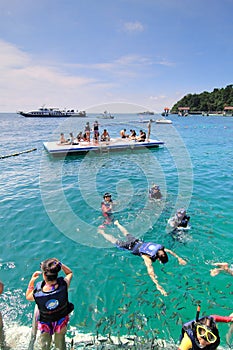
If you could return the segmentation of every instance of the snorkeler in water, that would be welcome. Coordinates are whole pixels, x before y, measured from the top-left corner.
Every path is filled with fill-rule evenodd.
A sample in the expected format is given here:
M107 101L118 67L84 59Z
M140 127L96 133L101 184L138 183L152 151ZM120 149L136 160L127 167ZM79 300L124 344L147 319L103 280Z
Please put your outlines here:
M112 210L113 210L113 202L110 193L106 192L103 197L104 200L101 202L101 206L102 214L103 215L105 219L102 225L99 226L99 228L105 228L106 225L109 225L113 223L114 218Z
M117 220L113 222L119 229L124 236L126 237L126 241L121 241L111 235L106 233L102 228L97 231L108 241L115 245L119 248L131 251L132 254L139 256L143 259L146 266L148 274L156 286L158 291L165 296L167 296L167 292L164 289L158 282L157 277L151 264L157 260L161 263L164 264L168 262L168 257L167 252L177 258L180 265L185 265L186 261L179 257L177 254L160 244L151 242L144 242L141 240L136 238L130 234L128 232Z
M233 276L233 267L232 263L229 267L229 264L224 262L222 263L219 262L211 264L216 266L218 267L210 270L210 275L213 277L217 275L221 272L224 271Z
M149 190L149 198L152 199L161 199L162 197L162 195L160 191L160 187L158 185L154 184L153 184L151 188Z
M177 350L200 350L198 349L215 350L219 346L220 342L220 338L218 329L215 322L222 322L227 323L233 321L233 316L222 316L214 315L206 316L199 318L200 307L198 306L197 314L196 319L185 323L182 327L182 333L180 339L180 344Z
M174 216L168 220L168 224L174 229L187 228L188 226L188 225L190 218L191 217L186 215L186 210L183 208L179 208L181 209L178 209L175 215L176 216Z

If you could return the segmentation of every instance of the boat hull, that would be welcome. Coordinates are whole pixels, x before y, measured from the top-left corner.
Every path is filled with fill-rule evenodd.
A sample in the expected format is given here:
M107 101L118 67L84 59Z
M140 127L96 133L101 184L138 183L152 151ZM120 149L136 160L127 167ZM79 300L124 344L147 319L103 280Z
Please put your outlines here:
M54 156L63 156L75 154L85 154L89 152L89 151L93 151L98 153L112 151L123 151L128 149L133 150L149 148L157 148L165 143L159 140L150 140L150 142L138 142L133 140L121 139L113 139L108 142L101 142L97 143L89 142L81 142L77 145L70 145L60 144L57 142L44 142L44 147L48 153Z
M17 113L25 117L32 118L60 118L77 117L86 117L86 114L80 113L67 113L69 112L63 113L56 113L58 114L48 113L49 114L41 113L42 114L38 113L38 114L27 112L19 112Z

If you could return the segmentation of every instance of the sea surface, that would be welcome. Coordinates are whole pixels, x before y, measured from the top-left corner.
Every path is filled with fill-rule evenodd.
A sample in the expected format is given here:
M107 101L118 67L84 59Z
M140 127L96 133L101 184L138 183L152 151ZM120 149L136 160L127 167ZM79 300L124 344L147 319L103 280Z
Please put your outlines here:
M27 285L33 272L40 269L40 262L50 257L56 257L73 270L74 275L69 292L70 300L75 305L67 335L70 340L74 337L77 341L87 335L109 337L140 337L146 341L161 339L168 344L178 344L182 323L195 318L197 305L201 304L201 315L219 314L228 315L233 312L233 277L224 273L210 277L211 264L219 261L232 263L233 209L233 117L208 117L198 116L180 117L171 114L173 125L152 124L151 138L163 140L165 145L153 150L89 153L85 156L72 156L64 158L52 158L44 149L43 142L58 140L61 131L67 138L71 130L75 135L83 129L87 120L92 126L96 115L90 115L86 118L51 119L25 118L13 113L0 113L1 132L0 155L3 156L37 148L31 152L0 159L1 174L0 181L0 279L5 283L5 291L0 297L0 309L3 317L6 340L11 349L28 349L34 303L26 301L25 296ZM185 266L179 265L177 259L171 256L165 267L157 262L153 264L159 282L168 293L167 297L161 296L148 276L142 259L113 246L98 233L98 226L103 222L100 207L104 192L111 192L115 207L114 216L127 230L138 238L163 244L188 262ZM119 114L112 120L99 120L101 132L106 127L112 137L118 136L121 129L147 130L147 124L135 114ZM166 223L178 207L185 207L190 217L191 228L188 232L174 236ZM148 191L153 182L160 186L163 197L162 201L149 201ZM222 348L228 349L225 337L230 325L219 324ZM106 232L122 239L120 231L113 224ZM140 345L134 348L147 348Z

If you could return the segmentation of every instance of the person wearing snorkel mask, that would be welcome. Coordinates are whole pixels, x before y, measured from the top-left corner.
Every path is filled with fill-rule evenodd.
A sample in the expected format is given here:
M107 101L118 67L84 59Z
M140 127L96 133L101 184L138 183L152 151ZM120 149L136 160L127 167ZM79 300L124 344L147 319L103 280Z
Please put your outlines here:
M186 210L183 208L179 208L181 209L178 209L174 217L173 217L168 220L168 224L173 228L175 229L182 228L187 228L190 218L191 217L186 215Z
M26 299L30 301L35 301L38 308L38 314L37 318L38 324L38 328L41 332L40 338L41 346L41 350L49 350L51 345L52 337L54 334L54 342L57 350L66 350L65 337L67 329L67 325L69 321L69 313L74 310L74 305L68 301L68 290L73 274L70 268L62 263L57 258L49 258L41 263L41 271L34 272L29 283L26 293ZM34 286L35 279L42 275L43 280ZM58 273L62 270L66 276L65 277L58 277Z
M233 317L229 316L224 316L213 315L209 316L205 316L199 319L190 321L182 325L182 332L181 336L180 343L178 350L198 350L200 349L213 350L217 349L220 343L220 338L218 328L217 330L216 322L223 322L225 323L233 321Z
M164 289L158 282L157 277L151 264L157 260L161 263L164 264L168 262L168 257L167 253L168 253L177 258L180 265L185 265L186 261L179 257L177 254L161 245L156 243L150 242L143 242L142 240L138 239L133 236L120 224L118 220L115 220L114 223L119 229L124 236L126 237L127 241L121 241L116 238L110 234L106 234L104 230L99 228L98 231L105 239L115 245L120 249L129 250L133 254L142 257L146 266L148 274L155 285L157 289L162 295L167 296L167 292Z
M162 194L161 194L159 186L154 184L149 190L149 198L152 199L160 199L162 198Z

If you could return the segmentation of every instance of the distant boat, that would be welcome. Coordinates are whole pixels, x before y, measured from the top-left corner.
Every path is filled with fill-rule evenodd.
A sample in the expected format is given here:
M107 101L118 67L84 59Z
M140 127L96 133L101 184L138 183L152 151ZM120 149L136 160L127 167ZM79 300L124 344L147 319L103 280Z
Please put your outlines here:
M172 121L168 119L157 119L156 122L158 124L172 124Z
M154 115L154 112L150 111L146 111L138 113L138 115Z
M107 111L103 111L105 112L101 114L96 116L96 118L107 119L114 119L114 116Z
M157 120L151 119L142 119L138 122L141 123L149 123L151 120L151 122L155 122Z
M17 114L19 114L25 117L31 117L36 118L34 117L43 118L49 118L54 117L58 118L65 117L86 117L86 112L84 111L75 111L74 109L68 110L61 110L58 108L45 108L44 106L40 108L39 109L26 112L20 111L17 112Z

